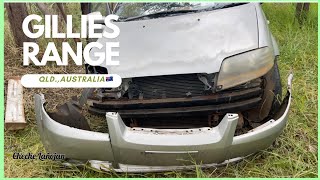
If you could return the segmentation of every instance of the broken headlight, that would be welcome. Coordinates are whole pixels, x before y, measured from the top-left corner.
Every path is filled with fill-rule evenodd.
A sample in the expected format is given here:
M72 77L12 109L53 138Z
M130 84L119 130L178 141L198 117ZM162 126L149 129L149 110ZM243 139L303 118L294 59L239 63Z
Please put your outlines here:
M274 63L274 55L272 49L267 47L262 48L254 50L230 57L224 60L221 67L218 77L217 86L217 90L221 90L236 86L265 75L272 67Z

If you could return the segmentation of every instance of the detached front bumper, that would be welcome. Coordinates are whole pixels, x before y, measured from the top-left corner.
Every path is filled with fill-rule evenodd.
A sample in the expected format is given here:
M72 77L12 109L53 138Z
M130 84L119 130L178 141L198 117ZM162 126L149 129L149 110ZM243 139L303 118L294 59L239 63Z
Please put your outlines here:
M45 147L48 152L64 154L67 158L87 161L89 160L94 167L107 170L112 169L116 171L137 172L164 171L168 170L188 168L195 164L201 164L204 166L214 166L232 161L237 160L264 149L270 146L283 130L287 122L289 109L291 102L291 83L293 75L288 76L288 91L286 96L276 117L245 134L234 136L235 131L238 119L238 114L234 113L227 113L218 126L211 128L183 129L162 129L140 128L132 128L125 126L119 114L114 112L108 112L106 115L108 125L109 133L101 133L82 130L63 125L50 118L44 107L45 100L43 95L35 94L36 114L37 122L42 141Z

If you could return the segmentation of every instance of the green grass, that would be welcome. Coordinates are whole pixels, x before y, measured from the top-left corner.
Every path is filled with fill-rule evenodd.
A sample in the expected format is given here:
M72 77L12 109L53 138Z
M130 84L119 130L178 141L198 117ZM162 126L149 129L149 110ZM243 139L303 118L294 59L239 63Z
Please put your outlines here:
M263 8L270 23L270 28L278 42L280 49L281 55L278 61L282 77L282 83L285 88L287 76L291 70L294 72L293 91L293 101L287 126L282 134L271 147L263 151L236 164L231 164L221 167L202 170L199 168L190 171L140 174L120 174L105 172L97 172L88 166L81 168L64 168L57 162L35 160L31 161L12 160L12 156L13 152L31 153L44 152L44 149L39 137L35 122L32 98L33 93L41 90L35 90L25 89L25 108L28 125L26 129L16 132L5 132L5 176L8 177L318 177L318 151L317 98L318 38L318 11L317 4L312 4L306 22L300 27L294 17L295 9L294 4L274 4L264 3ZM18 50L12 47L12 38L10 34L10 30L6 20L5 33L5 78L11 75L24 74L31 72L43 72L48 71L53 72L66 70L59 67L54 67L38 69L34 67L21 68L21 58ZM65 94L71 95L77 94L78 91L56 89L44 92L51 95L48 104L53 103L57 104L63 102ZM67 71L77 72L82 70L81 66Z

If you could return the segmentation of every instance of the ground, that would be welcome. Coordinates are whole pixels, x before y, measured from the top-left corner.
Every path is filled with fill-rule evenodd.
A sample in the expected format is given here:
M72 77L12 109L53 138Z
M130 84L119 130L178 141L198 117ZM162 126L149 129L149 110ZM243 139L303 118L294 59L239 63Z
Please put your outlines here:
M207 169L203 170L198 168L190 171L158 173L136 174L130 174L107 172L99 172L87 166L80 168L75 167L71 168L66 168L57 162L34 160L14 160L12 156L14 152L31 153L45 152L37 130L34 112L33 94L36 92L42 92L47 98L49 109L53 109L56 106L72 96L79 95L81 89L24 89L24 94L25 116L29 125L24 130L16 131L5 131L4 144L5 158L5 177L318 177L318 149L317 100L318 90L317 92L318 42L318 9L317 4L312 4L306 21L300 26L294 16L295 12L295 8L294 4L274 4L264 3L263 8L270 22L269 26L279 45L280 49L281 55L278 61L282 77L282 83L285 88L287 75L293 70L294 75L293 88L293 101L287 126L282 134L271 147L238 163L216 168ZM83 67L70 66L66 67L47 66L42 68L33 66L23 67L22 64L21 51L14 47L9 25L5 16L5 80L14 75L23 75L29 73L83 73ZM79 9L79 4L66 4L66 14L76 12L74 9ZM90 124L97 129L103 129L102 125ZM43 38L39 41L39 45L47 43ZM37 14L34 5L28 7ZM96 118L87 114L86 116L92 119Z

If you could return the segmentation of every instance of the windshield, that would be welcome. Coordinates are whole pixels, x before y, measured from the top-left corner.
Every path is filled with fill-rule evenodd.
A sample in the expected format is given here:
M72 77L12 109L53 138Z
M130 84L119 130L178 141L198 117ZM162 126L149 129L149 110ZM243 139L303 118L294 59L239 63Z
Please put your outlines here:
M122 3L118 4L114 12L114 14L118 15L121 19L131 18L132 17L145 16L157 13L171 11L195 11L219 9L226 7L233 6L241 4L242 3L215 3L211 2L207 3L203 2L173 2L169 3Z

